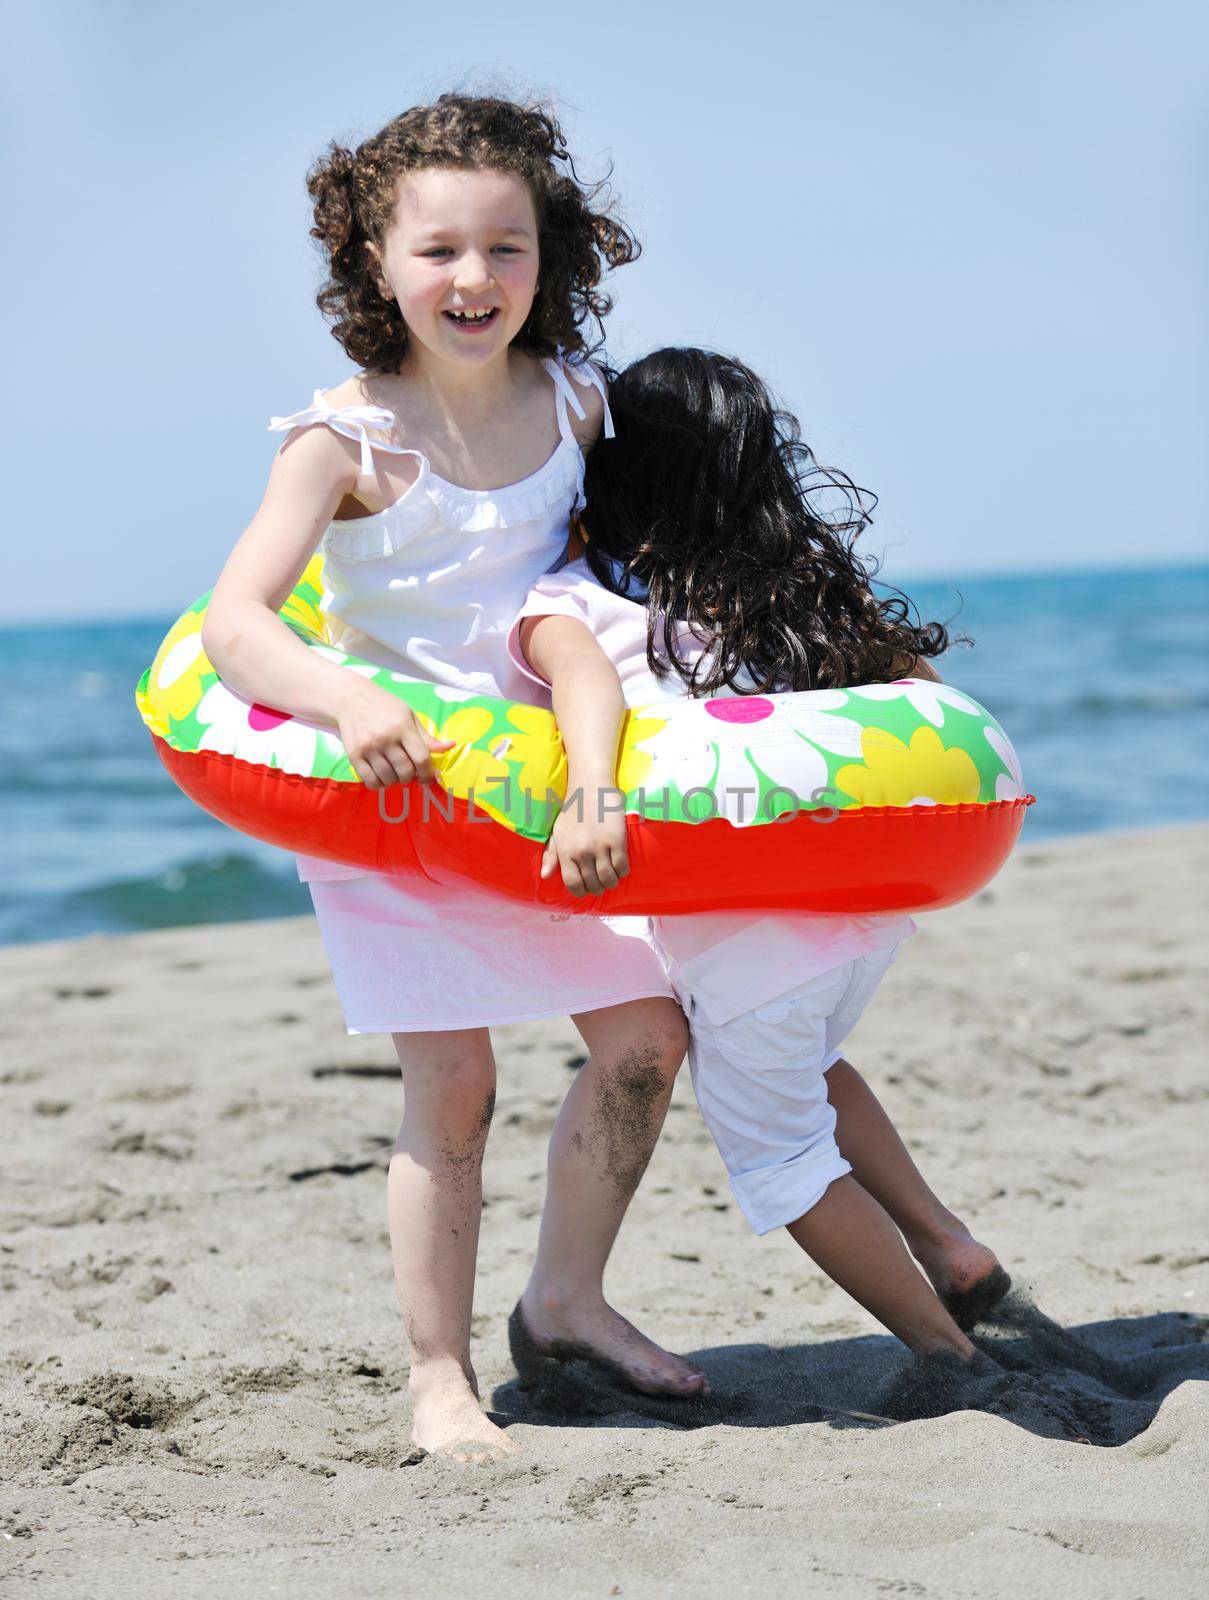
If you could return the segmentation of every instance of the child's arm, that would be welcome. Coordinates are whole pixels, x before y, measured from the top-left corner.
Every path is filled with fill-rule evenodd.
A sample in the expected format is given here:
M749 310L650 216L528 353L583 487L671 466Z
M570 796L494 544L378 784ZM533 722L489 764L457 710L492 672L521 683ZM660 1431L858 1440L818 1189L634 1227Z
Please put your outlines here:
M357 774L370 787L433 779L430 750L449 748L449 742L430 739L407 708L381 688L311 651L276 614L294 587L343 498L352 492L358 480L358 447L324 426L293 433L275 458L262 504L232 551L215 586L203 630L203 648L221 677L236 693L311 721L335 725Z
M542 863L541 878L548 879L559 865L567 890L577 898L614 888L629 872L626 820L615 784L618 743L626 705L617 672L585 623L563 615L525 617L519 630L522 649L531 666L551 683L553 708L568 758L568 806L557 817Z

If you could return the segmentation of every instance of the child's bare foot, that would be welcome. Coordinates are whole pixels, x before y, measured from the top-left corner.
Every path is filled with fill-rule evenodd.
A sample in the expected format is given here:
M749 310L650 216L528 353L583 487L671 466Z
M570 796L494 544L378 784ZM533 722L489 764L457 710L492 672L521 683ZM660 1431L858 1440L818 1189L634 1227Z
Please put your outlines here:
M543 1360L586 1362L617 1377L642 1394L701 1399L711 1394L705 1374L688 1361L666 1351L643 1334L601 1298L558 1302L540 1295L530 1286L513 1312L509 1327L513 1359L522 1378L530 1377Z
M991 1249L974 1239L965 1225L949 1213L926 1236L908 1238L908 1244L953 1319L963 1331L969 1331L1006 1295L1012 1282Z
M477 1386L458 1363L451 1361L413 1362L409 1385L413 1419L412 1438L414 1443L429 1454L469 1464L484 1464L517 1454L520 1450L483 1411L477 1395Z

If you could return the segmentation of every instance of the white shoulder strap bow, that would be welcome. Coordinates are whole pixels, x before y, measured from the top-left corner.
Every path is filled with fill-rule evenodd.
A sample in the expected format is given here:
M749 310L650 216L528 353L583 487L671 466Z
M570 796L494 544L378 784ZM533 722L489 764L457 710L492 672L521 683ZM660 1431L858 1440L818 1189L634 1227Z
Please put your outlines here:
M598 369L582 357L571 358L565 357L560 353L555 360L546 359L543 363L567 403L581 421L586 419L586 413L568 376L581 387L594 387L600 394L604 403L603 434L606 439L615 438L615 432L604 381Z
M379 436L371 440L368 429L389 430L397 424L394 413L384 408L369 405L332 407L317 388L311 406L288 417L271 417L269 431L284 432L318 423L326 424L338 433L360 443L360 471L365 477L373 474L372 448L378 448L397 454L415 454Z

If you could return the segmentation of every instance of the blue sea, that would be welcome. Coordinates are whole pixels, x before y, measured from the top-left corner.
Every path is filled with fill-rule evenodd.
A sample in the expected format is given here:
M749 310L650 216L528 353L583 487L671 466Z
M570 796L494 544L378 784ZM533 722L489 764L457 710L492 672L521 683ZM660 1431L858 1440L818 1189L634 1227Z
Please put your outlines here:
M161 766L134 707L133 688L173 619L0 627L0 681L5 686L0 731L0 943L296 914L311 908L290 856L229 830L200 811L176 789ZM1015 575L901 583L922 615L973 635L974 647L955 649L941 663L942 676L983 703L1003 724L1021 756L1027 786L1039 797L1026 822L1026 840L1209 818L1209 571L1209 566Z

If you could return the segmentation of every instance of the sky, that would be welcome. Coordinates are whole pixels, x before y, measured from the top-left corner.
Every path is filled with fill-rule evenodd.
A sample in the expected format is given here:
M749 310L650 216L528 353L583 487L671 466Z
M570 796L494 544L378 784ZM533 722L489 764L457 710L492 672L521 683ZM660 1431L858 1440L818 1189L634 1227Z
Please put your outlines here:
M265 427L352 370L312 303L319 278L303 175L331 139L356 140L449 87L551 96L587 173L612 172L619 209L644 243L642 259L616 273L607 352L619 364L661 344L699 343L740 355L798 416L816 454L880 495L877 519L858 547L883 558L886 578L1189 561L1209 556L1209 227L1206 147L1209 11L1200 0L860 0L660 7L628 0L583 7L351 5L305 1L5 5L0 139L6 218L3 430L11 495L0 620L174 615L208 587L258 504L276 443Z

